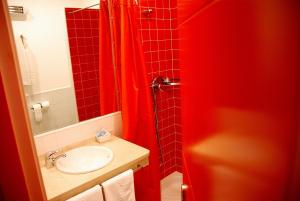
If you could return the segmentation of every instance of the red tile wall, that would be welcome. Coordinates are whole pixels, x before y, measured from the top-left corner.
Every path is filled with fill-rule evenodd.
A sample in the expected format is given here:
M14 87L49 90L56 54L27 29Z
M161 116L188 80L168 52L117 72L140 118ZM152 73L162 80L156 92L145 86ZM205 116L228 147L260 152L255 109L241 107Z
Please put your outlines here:
M140 0L140 6L138 18L139 29L141 34L143 49L145 57L149 82L149 86L154 78L158 76L166 76L170 78L179 78L180 67L179 64L179 52L177 28L177 8L176 1L172 0ZM175 171L181 172L182 162L182 142L180 112L180 87L172 87L164 92L158 92L157 95L158 119L159 123L159 131L162 154L160 167L161 169L161 177L164 177ZM153 9L152 13L148 14L143 11L149 9Z
M99 46L99 9L88 9L71 14L70 12L78 8L65 8L69 43L72 66L74 84L75 88L77 107L79 119L81 121L95 117L100 116L99 95Z

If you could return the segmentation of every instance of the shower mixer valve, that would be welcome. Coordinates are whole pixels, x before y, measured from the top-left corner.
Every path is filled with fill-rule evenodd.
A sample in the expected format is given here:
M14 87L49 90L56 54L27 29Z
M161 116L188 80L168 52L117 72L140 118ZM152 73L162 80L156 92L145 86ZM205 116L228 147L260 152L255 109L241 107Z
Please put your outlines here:
M179 79L170 79L169 77L165 77L159 76L153 79L151 87L155 90L165 91L166 90L165 87L172 86L179 86L180 84Z

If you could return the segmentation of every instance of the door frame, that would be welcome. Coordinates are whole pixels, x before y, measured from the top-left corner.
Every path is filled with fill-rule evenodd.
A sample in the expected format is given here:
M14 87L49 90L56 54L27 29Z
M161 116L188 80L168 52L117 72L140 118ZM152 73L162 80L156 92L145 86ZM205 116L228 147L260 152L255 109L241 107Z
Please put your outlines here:
M13 151L17 151L18 157L14 160L19 160L21 164L21 172L24 177L27 192L30 200L38 201L47 200L42 178L41 172L35 147L34 140L26 107L26 103L22 84L20 71L13 34L11 23L11 21L8 10L7 0L1 0L0 5L0 36L1 40L0 47L0 71L2 79L6 101L7 101L8 117L9 115L12 128L8 134L12 134L15 140L16 146L11 146L11 149L16 149ZM11 178L16 180L19 178ZM18 186L14 186L14 188L18 188Z

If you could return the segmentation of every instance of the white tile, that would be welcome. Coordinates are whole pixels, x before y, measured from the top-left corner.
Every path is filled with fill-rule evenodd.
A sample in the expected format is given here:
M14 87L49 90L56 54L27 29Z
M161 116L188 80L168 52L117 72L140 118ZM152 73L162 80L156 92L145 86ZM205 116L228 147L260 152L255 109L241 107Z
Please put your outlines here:
M43 117L41 122L36 122L35 120L33 111L29 109L29 115L32 128L34 135L40 134L52 130L64 127L78 122L78 118L77 111L76 102L74 94L74 90L72 86L64 87L36 94L32 94L27 97L28 110L32 104L39 103L43 101L50 101L50 106L47 110L42 110Z

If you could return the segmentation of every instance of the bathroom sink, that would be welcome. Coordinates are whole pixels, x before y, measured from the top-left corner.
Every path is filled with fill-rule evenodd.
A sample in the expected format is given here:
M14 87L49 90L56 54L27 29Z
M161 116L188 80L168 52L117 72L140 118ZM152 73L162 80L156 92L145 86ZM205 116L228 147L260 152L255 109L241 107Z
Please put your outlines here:
M113 152L109 149L105 147L99 146L84 146L82 147L76 148L69 151L65 153L67 157L58 158L55 164L55 165L58 170L65 173L74 174L79 174L91 172L99 169L102 168L112 161L113 157Z

